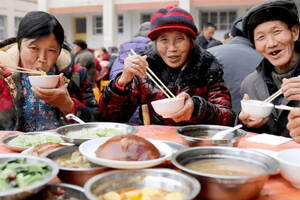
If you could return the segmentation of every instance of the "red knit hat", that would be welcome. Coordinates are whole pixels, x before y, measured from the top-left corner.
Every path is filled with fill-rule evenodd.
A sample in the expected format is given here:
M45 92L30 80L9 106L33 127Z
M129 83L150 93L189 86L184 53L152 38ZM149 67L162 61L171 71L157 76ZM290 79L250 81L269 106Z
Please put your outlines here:
M156 39L162 32L172 30L180 31L184 32L189 35L194 39L197 37L197 32L198 32L197 28L194 23L193 17L188 12L183 9L178 7L172 6L173 7L162 8L157 11L153 16L151 20L151 30L148 36L152 41Z

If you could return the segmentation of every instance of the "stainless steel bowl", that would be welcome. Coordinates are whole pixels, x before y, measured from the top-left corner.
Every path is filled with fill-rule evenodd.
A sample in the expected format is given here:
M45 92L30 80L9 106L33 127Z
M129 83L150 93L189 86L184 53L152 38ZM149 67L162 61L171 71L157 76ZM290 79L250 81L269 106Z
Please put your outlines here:
M200 190L200 185L198 181L194 178L189 176L170 169L157 168L155 169L131 170L120 170L108 172L98 175L88 180L84 187L86 196L91 200L98 200L98 197L108 192L115 191L128 188L136 188L151 187L161 189L170 192L182 192L185 196L185 200L190 200L196 197Z
M201 184L202 188L200 195L200 197L208 200L248 200L257 196L270 175L276 171L279 167L279 163L273 158L260 152L232 147L194 147L189 149L183 150L178 152L172 156L172 162L176 167L198 179ZM186 168L185 165L191 162L197 161L202 159L226 159L243 161L254 164L261 167L265 170L265 173L253 176L225 176L199 172Z
M92 168L70 168L58 166L59 167L59 171L58 176L62 182L83 186L87 180L96 175L103 172L108 170L108 168L91 163ZM56 159L62 156L71 154L76 150L78 150L78 146L69 146L65 147L61 147L50 151L43 154L43 156L52 160Z
M245 131L240 129L233 131L231 136L227 139L217 140L212 140L211 137L216 133L220 131L222 131L232 127L227 126L211 125L190 125L188 126L184 126L180 128L176 129L176 133L185 139L189 146L193 147L196 146L237 146L239 139L245 136L246 132Z
M54 136L59 137L60 137L59 135L55 135L55 133L49 132L26 132L28 133L20 134L11 135L7 137L5 137L2 141L2 143L8 148L13 151L20 152L21 152L29 148L31 147L21 147L10 145L9 142L20 135L34 135L45 134Z
M3 163L7 161L19 158L26 158L28 163L36 162L41 163L47 163L50 167L51 168L51 172L41 180L22 188L12 189L11 189L4 191L0 191L0 199L3 200L19 200L24 199L38 192L49 182L57 175L58 171L58 167L54 162L49 159L37 157L18 154L0 154L0 163Z
M45 192L54 191L52 192L56 194L61 192L56 190L62 189L63 191L63 198L60 199L71 198L75 198L78 200L88 200L84 193L84 189L81 187L75 185L62 183L57 183L55 184L47 184L45 188L44 188L37 194L29 198L28 200L34 200L41 199L43 198L43 194L47 193ZM47 198L46 200L51 200L49 199ZM45 200L44 198L43 200ZM52 200L54 199L50 199Z
M90 123L78 124L73 124L60 127L56 129L56 133L60 135L64 140L74 144L78 145L92 138L76 138L67 136L68 133L75 131L80 131L84 129L106 128L113 128L118 129L126 134L130 134L135 133L138 131L138 128L134 126L132 126L125 124L120 123L100 122L94 122Z

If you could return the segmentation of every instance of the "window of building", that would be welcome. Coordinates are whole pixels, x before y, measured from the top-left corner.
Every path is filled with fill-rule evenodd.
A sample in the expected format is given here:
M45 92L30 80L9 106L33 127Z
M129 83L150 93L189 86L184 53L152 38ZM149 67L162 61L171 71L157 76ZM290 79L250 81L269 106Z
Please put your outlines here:
M151 14L141 14L141 20L140 24L144 23L145 22L150 22L151 20Z
M93 33L94 35L98 34L102 34L103 32L103 17L101 16L93 16Z
M118 33L123 33L124 31L124 20L123 15L118 15Z
M7 31L6 24L6 16L0 15L0 40L2 40L6 39L7 35L6 37L6 29Z
M199 27L200 27L204 26L202 25L209 22L215 24L217 28L217 30L230 30L231 28L231 24L233 23L237 16L237 12L235 11L218 11L220 12L215 11L209 12L211 11L200 12L200 22Z
M14 21L15 19L15 35L17 35L18 29L20 22L22 19L22 17L15 17Z

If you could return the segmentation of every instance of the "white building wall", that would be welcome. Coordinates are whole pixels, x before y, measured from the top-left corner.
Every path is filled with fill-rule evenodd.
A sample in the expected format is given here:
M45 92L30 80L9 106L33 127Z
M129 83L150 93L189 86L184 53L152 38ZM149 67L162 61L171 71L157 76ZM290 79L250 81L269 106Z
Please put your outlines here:
M15 17L22 17L28 12L32 11L37 10L38 6L37 1L33 0L29 1L17 0L1 0L0 9L0 15L5 16L6 36L7 38L14 37L15 37L15 31L16 33L15 26Z

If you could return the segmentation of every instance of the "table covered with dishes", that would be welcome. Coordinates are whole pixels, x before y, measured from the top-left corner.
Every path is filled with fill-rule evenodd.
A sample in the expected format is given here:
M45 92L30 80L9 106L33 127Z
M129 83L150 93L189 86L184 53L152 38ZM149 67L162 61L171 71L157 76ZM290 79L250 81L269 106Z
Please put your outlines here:
M146 126L138 126L135 134L134 135L149 139L156 146L163 149L167 149L164 145L182 144L186 146L199 146L197 144L191 145L191 141L188 141L187 138L182 137L178 132L179 127L169 126L148 125ZM300 190L293 186L290 182L283 178L279 171L272 173L262 187L258 196L254 199L261 200L296 200L300 199ZM258 135L254 133L246 133L233 145L242 149L240 153L243 154L243 149L264 149L267 153L276 152L287 149L300 148L300 145L291 140L279 145L269 145L256 142L250 142L249 138ZM179 164L179 168L169 161L164 160L162 155L156 159L158 165L154 166L152 161L151 164L144 162L142 167L139 163L137 168L148 168L155 169L159 168L162 174L166 174L170 178L168 174L169 171L164 172L162 168L173 169L172 175L176 177L173 182L172 187L176 188L176 178L181 182L187 181L183 176L181 180L180 174L183 174L180 168L180 160L178 160ZM119 177L123 176L125 170L119 171L105 167L95 169L96 174L107 174L104 178L111 179L115 179L115 173L119 173ZM53 179L52 182L64 182L71 183L73 181L82 186L88 180L84 180L84 177L78 177L83 180L71 180L71 176L66 172L64 176L60 175L60 179ZM89 151L93 148L94 143L105 142L100 139L96 139L88 141L79 147L80 152ZM124 169L132 169L135 165L133 161L131 165L126 164L123 166L119 164L123 162L116 162L114 167L114 160L106 164L115 168ZM9 148L5 143L0 143L0 154L16 153L15 149ZM13 135L20 134L20 132L10 131L0 131L0 139L3 141ZM153 180L157 179L156 171L147 171L145 172L141 170L139 176L145 176L143 173L151 174ZM53 159L58 155L61 155L61 152L57 151L46 157ZM73 149L78 147L70 146L66 146L67 151L73 152ZM82 141L67 140L67 142L73 141L79 145ZM122 185L120 181L116 179L116 185ZM194 153L198 155L200 152L197 148ZM201 190L206 189L202 184L200 184ZM253 156L257 156L257 159L261 159L254 152ZM247 190L245 190L243 195L247 196ZM94 158L88 158L91 162ZM165 143L160 143L156 141L162 141ZM161 158L164 162L159 162ZM89 155L85 155L83 156L92 157ZM96 179L94 183L98 183ZM196 184L192 182L188 184ZM96 162L100 160L97 158ZM102 187L103 191L105 186ZM217 151L214 148L213 151ZM222 148L220 151L224 151ZM200 199L198 196L196 199ZM202 146L206 144L199 145Z

